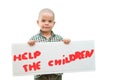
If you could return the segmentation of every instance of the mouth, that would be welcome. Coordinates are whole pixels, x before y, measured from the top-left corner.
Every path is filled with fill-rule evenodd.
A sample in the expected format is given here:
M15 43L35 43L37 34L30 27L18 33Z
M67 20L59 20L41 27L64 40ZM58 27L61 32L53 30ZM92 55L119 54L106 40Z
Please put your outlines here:
M51 28L49 27L43 27L46 28Z

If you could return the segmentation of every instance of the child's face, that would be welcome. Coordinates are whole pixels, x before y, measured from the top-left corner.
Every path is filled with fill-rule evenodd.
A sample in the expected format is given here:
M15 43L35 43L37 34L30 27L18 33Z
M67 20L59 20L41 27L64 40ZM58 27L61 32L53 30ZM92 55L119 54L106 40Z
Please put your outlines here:
M39 16L41 17L37 20L38 25L39 25L41 30L44 32L50 32L52 29L55 23L54 21L54 17L52 13L43 13Z

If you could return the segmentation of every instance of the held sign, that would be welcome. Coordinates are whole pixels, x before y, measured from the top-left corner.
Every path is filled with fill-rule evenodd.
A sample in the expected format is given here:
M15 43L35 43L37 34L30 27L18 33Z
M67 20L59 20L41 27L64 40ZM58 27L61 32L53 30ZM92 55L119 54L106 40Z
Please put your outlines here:
M74 41L67 45L62 42L48 42L38 43L33 46L29 46L28 44L14 44L12 45L12 49L13 67L13 75L28 75L45 74L58 73L73 72L84 71L88 71L95 70L95 56L94 45L94 41L90 41L92 40L88 41Z

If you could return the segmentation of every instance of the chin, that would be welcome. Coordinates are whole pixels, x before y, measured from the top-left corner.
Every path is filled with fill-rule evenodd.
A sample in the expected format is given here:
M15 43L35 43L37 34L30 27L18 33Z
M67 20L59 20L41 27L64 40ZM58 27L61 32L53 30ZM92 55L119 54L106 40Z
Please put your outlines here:
M41 30L44 32L48 32L52 30L50 30Z

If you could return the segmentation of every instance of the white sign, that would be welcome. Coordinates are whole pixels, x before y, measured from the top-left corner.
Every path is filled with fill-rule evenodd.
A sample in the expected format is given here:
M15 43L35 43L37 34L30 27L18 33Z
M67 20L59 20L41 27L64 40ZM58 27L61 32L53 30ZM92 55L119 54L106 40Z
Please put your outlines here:
M16 75L28 75L45 74L58 73L73 72L84 71L88 71L95 70L95 56L94 45L94 41L90 41L92 40L88 41L76 41L72 42L69 44L68 45L63 43L64 42L48 42L38 43L33 46L29 46L28 44L14 44L12 45L13 69L13 74Z

